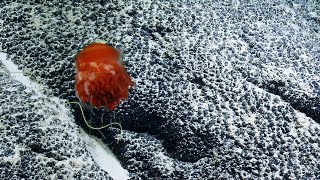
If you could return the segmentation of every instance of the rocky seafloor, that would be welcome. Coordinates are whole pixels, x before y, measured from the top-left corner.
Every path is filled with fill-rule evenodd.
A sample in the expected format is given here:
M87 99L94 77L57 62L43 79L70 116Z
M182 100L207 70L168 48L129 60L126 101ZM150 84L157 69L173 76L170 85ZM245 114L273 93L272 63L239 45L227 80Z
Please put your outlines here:
M0 179L113 179L96 162L84 144L79 127L103 140L107 144L129 174L131 179L221 179L228 178L245 179L320 179L320 1L218 1L118 1L65 1L61 0L43 1L39 0L17 1L6 0L0 2L0 51L8 55L8 59L18 66L21 71L36 84L45 88L40 92L15 79L12 71L0 61ZM114 112L96 109L84 111L91 124L98 127L111 121L121 123L123 130L119 139L119 129L114 127L97 131L88 129L84 123L78 106L67 103L76 101L74 86L75 65L74 57L84 46L97 41L104 41L121 50L126 67L135 84L130 91L129 99L120 104Z

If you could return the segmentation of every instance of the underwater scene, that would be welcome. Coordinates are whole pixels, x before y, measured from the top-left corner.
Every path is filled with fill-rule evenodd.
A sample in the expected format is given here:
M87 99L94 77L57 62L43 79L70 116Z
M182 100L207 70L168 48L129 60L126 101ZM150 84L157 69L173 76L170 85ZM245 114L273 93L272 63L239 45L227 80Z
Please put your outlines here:
M200 180L235 179L320 179L320 0L223 0L219 1L199 0L51 0L5 0L0 2L0 180L58 179L129 180Z

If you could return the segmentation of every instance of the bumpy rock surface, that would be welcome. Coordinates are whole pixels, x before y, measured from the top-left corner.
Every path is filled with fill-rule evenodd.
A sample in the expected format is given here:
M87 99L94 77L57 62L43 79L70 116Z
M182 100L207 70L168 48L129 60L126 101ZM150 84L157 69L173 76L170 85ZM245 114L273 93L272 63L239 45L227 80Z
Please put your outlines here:
M214 3L207 1L114 1L110 3L102 1L32 1L5 1L0 3L0 51L8 53L11 59L36 82L47 87L47 93L74 102L74 56L83 46L96 41L103 40L121 50L128 71L136 83L130 94L129 100L121 104L115 112L115 116L110 112L94 109L95 113L88 115L95 126L104 124L114 117L116 121L120 121L124 129L123 136L115 142L115 133L105 129L95 133L109 143L133 179L150 179L154 178L181 179L252 178L264 177L269 179L286 178L297 179L301 178L314 179L320 178L320 84L320 5L319 1L239 1L223 1ZM7 102L9 96L16 97L24 102L20 110L7 111L1 118L11 134L2 133L4 146L8 153L2 150L0 155L5 158L12 157L17 141L11 137L25 137L14 133L13 127L31 123L27 118L18 114L32 114L40 118L31 120L38 121L49 112L40 114L27 106L34 104L30 98L1 89L2 101L7 103L9 108L16 108L13 101ZM34 157L32 149L42 149L37 146L27 146L39 141L32 137L29 142L20 142L21 146L26 147L28 161ZM32 166L27 166L30 178L36 175L49 175L52 170L49 166L34 170ZM77 154L73 138L64 141L61 135L55 142L71 146L69 158ZM32 134L44 138L41 142L49 146L51 136L24 128L22 132ZM1 159L1 163L7 163L2 172L20 173L21 169L17 168L13 169L9 168L13 162ZM58 152L46 147L40 155L50 154L54 157L65 157ZM53 128L51 134L68 132L54 124L45 128ZM37 163L50 164L51 160L38 158ZM82 116L75 116L78 123L83 126ZM99 169L92 165L92 173L99 173ZM15 88L21 88L17 83L9 85ZM75 115L79 114L78 108L74 106ZM1 77L7 82L10 77ZM57 119L63 123L66 119ZM102 113L105 119L100 120Z
M94 162L86 149L83 141L71 115L66 108L61 105L57 98L49 98L34 92L38 90L29 89L9 76L9 72L1 65L0 70L0 129L0 179L74 179L84 178L85 179L108 179L108 174L102 170Z

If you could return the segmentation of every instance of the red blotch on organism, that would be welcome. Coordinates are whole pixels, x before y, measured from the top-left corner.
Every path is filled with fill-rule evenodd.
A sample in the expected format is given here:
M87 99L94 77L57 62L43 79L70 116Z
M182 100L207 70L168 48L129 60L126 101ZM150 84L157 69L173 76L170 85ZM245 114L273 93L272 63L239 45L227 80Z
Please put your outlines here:
M128 93L129 89L133 86L133 82L131 78L127 72L120 59L120 52L111 46L101 43L94 43L87 46L81 51L76 55L76 85L75 87L77 96L82 102L90 104L98 108L102 107L106 107L111 110L114 110L120 101L128 98Z

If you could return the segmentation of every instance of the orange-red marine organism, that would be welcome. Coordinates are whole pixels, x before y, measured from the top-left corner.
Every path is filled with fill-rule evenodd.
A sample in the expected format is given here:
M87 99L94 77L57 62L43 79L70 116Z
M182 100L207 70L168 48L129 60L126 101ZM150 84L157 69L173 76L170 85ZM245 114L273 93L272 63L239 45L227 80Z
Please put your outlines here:
M88 103L98 108L102 107L106 107L111 110L114 110L121 100L128 98L128 93L129 89L133 86L133 82L131 78L128 74L125 68L120 59L120 54L118 50L109 45L101 43L94 43L87 46L81 51L76 55L76 94L79 99L84 103Z

